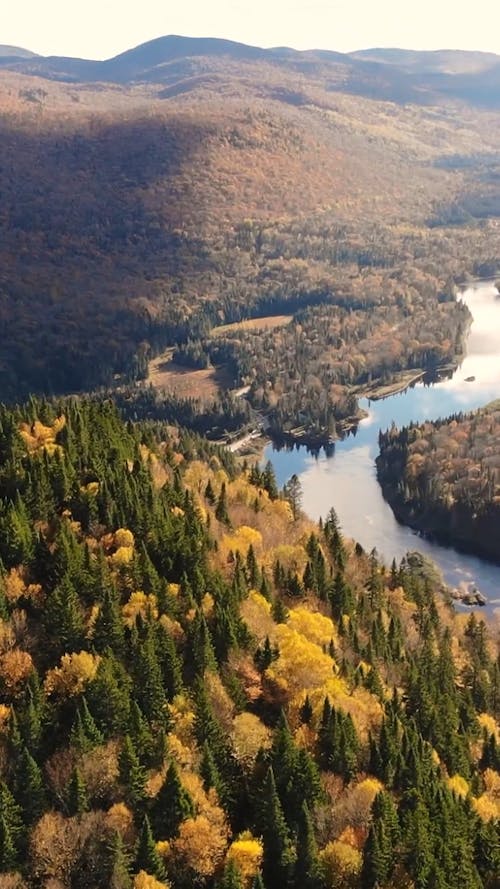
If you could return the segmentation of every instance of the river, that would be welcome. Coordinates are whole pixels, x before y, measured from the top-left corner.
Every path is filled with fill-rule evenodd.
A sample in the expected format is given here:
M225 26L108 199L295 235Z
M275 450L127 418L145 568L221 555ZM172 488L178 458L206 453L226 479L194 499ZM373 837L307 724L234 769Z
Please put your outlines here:
M458 295L472 312L473 320L467 340L467 355L452 377L432 384L419 383L403 392L378 401L361 400L360 404L369 414L360 422L355 432L315 456L304 446L278 450L272 444L266 448L265 459L271 459L280 486L294 473L299 476L303 491L303 509L315 520L326 515L331 506L335 508L344 534L356 540L368 551L375 548L389 565L394 556L399 561L408 550L417 550L431 558L440 568L446 582L453 586L462 586L473 581L488 600L487 611L500 613L500 567L481 559L426 540L396 520L390 507L384 499L376 477L375 460L378 453L378 431L389 427L393 421L399 426L406 425L412 420L436 419L457 412L475 409L500 396L500 298L492 282L476 282Z

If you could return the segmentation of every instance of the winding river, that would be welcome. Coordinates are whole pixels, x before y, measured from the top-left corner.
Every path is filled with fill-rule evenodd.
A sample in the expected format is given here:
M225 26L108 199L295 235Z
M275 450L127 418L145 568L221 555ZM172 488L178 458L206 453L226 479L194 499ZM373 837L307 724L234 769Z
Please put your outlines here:
M488 600L487 611L500 613L500 567L483 560L426 540L396 521L391 509L384 499L376 478L375 461L378 451L378 431L390 426L393 421L399 426L408 424L412 420L437 419L455 412L475 409L500 396L500 298L492 282L476 282L458 295L472 312L473 320L467 342L467 355L452 377L432 384L419 383L403 392L378 401L361 400L360 404L369 414L359 423L356 432L314 457L304 446L278 450L269 444L264 457L272 460L280 486L294 473L299 476L303 491L303 508L314 520L325 516L333 504L344 533L358 541L368 551L375 547L388 564L394 556L399 560L409 550L418 550L433 560L440 568L446 582L453 586L462 586L473 581Z

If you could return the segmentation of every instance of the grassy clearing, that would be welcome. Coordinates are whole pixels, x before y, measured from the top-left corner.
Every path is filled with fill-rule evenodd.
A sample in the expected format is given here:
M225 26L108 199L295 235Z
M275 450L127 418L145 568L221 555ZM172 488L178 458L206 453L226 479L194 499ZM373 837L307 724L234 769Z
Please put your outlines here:
M197 398L203 401L212 401L220 391L231 388L233 381L229 374L223 367L198 370L192 370L174 362L172 358L174 349L170 348L150 362L147 382L151 384L156 388L170 391L183 398Z
M253 330L263 330L286 326L291 322L293 315L274 315L251 319L218 326L212 329L211 334L212 337L220 336L226 334L236 331Z

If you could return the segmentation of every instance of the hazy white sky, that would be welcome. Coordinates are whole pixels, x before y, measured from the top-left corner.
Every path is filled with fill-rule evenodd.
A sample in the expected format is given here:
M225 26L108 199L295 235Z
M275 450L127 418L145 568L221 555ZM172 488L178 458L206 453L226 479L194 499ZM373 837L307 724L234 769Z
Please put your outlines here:
M262 46L288 45L299 49L322 48L343 51L378 46L392 46L421 49L454 48L484 50L500 53L500 3L496 0L476 0L471 4L462 0L360 0L311 0L298 3L293 0L137 0L88 0L77 3L72 0L1 0L0 43L20 46L44 54L70 55L91 58L106 58L153 38L167 34L222 37Z

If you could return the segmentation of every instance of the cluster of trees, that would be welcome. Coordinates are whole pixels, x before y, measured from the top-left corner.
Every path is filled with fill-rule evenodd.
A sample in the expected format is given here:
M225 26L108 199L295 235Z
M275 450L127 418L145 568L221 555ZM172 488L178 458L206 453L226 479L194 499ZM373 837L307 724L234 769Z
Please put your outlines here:
M494 403L470 414L459 413L448 418L398 429L394 427L379 435L380 454L377 460L377 472L385 494L398 517L408 524L443 541L498 562L498 535L500 531L500 438L500 411L498 403Z
M216 441L242 430L252 423L252 411L246 399L237 398L229 392L223 393L216 399L208 401L197 398L180 397L171 392L158 391L152 386L125 386L116 391L105 390L104 398L111 397L123 416L134 421L143 420L158 421L175 424L181 428L188 429L194 434Z
M500 660L495 641L483 621L459 619L442 600L417 561L408 559L388 570L376 556L344 539L333 510L318 526L307 521L300 510L300 489L295 478L280 493L271 466L240 467L207 442L156 422L124 422L110 403L78 399L0 410L0 887L180 889L195 885L209 889L388 889L395 886L494 889L500 867Z

